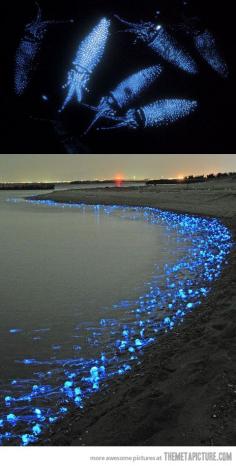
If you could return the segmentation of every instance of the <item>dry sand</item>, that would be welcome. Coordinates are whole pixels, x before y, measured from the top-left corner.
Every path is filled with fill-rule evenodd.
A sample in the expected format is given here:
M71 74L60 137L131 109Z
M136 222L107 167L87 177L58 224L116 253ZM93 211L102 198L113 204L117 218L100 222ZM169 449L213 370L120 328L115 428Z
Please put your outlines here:
M101 392L95 395L84 411L74 410L39 442L43 445L101 446L152 445L232 446L236 446L236 254L236 248L234 247L227 265L223 271L220 279L215 282L211 293L205 302L196 310L187 316L184 322L168 334L161 335L156 345L147 349L140 365L131 374L117 379ZM52 199L56 201L75 202L153 206L164 209L219 217L232 230L235 240L236 226L236 182L222 181L195 185L162 186L144 188L80 190L55 192L38 196L41 199Z

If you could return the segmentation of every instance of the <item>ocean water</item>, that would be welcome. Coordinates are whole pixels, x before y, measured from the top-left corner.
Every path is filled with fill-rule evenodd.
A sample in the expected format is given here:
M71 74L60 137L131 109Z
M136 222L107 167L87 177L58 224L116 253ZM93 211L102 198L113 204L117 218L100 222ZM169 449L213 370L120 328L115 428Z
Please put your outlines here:
M0 232L0 314L1 318L0 335L1 365L0 394L0 439L3 445L27 445L37 442L38 438L73 407L81 411L90 397L116 376L122 377L138 363L146 346L157 344L157 336L160 331L170 331L181 322L186 314L195 310L207 296L215 279L219 277L231 246L231 237L227 228L215 219L207 219L144 208L134 208L55 204L51 202L30 202L22 199L28 192L4 193L0 194L1 227Z

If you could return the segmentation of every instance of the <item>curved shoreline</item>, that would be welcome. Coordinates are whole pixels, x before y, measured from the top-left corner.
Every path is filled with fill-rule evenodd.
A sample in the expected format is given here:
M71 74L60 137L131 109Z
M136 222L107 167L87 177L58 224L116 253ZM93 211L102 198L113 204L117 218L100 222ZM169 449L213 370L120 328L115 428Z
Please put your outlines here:
M235 418L236 410L236 376L234 372L236 360L236 318L235 314L236 292L236 251L234 245L228 264L223 271L220 279L215 282L208 298L194 313L188 315L183 323L169 334L160 336L157 347L147 348L141 365L123 379L118 379L110 384L109 391L104 399L104 392L95 395L83 412L73 411L50 432L48 438L42 438L38 445L106 446L131 445L224 445L231 446L236 444ZM195 206L189 196L186 203L178 208L180 193L169 195L168 200L157 199L157 191L143 188L123 190L108 189L65 191L40 195L33 198L61 202L74 202L129 205L140 205L193 214L219 217L231 230L235 239L236 227L236 206L230 204L229 199L235 193L214 193L214 205L206 204L210 193L205 193L204 199Z

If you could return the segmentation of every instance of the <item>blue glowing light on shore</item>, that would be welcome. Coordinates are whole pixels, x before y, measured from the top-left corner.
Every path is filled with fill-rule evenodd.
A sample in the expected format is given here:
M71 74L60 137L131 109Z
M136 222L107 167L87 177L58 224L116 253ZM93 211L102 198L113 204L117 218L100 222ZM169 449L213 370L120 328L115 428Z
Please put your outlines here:
M4 445L30 445L36 443L43 434L66 415L71 408L82 410L90 397L101 389L114 377L122 377L138 364L146 346L157 343L160 332L172 331L184 318L204 301L211 289L212 283L220 276L222 268L227 262L227 257L232 246L232 240L230 232L219 220L163 211L155 208L141 207L101 206L99 210L109 216L119 212L123 218L135 221L141 219L148 224L163 226L166 230L166 235L176 233L178 243L183 246L183 254L173 263L164 265L162 272L162 285L160 285L158 270L151 277L142 295L133 301L124 299L112 306L112 310L117 310L117 319L107 318L107 314L96 322L83 323L75 327L74 332L79 333L80 325L84 325L87 331L86 343L93 347L93 357L80 357L81 341L76 353L72 350L70 358L61 359L56 351L60 346L58 340L52 347L52 356L46 360L35 357L20 359L16 362L25 366L31 375L28 379L15 379L0 384L0 442ZM97 213L98 206L86 206L82 204L69 204L35 200L26 202L35 205L68 209L93 209ZM19 338L18 332L11 331L11 338ZM37 329L37 335L50 329ZM124 311L121 319L118 311Z

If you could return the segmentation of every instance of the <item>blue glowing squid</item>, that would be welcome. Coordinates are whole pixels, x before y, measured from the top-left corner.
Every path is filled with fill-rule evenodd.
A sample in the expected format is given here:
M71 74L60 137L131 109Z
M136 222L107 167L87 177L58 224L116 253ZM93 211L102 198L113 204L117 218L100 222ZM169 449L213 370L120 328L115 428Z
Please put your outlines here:
M115 119L119 122L112 127L106 127L100 128L100 130L113 129L125 127L133 129L144 128L152 128L170 124L178 120L187 116L197 109L197 101L185 99L161 99L138 109L130 109L123 118L121 117Z
M68 93L60 111L63 111L66 106L71 100L75 93L78 102L82 102L84 90L87 90L87 84L94 70L102 59L109 34L110 21L105 18L103 18L82 42L79 47L74 61L73 62L73 69L70 70L65 88L68 88Z
M153 83L162 72L162 66L156 65L141 70L130 76L117 85L118 86L106 96L101 99L97 107L88 106L96 112L96 116L85 133L86 135L88 132L100 118L105 117L112 119L117 117L117 113L128 107L143 91L153 84Z
M24 36L21 40L16 53L15 64L15 81L14 85L15 89L15 93L19 96L23 95L27 88L32 78L32 75L35 70L37 66L37 62L38 56L40 52L42 41L45 35L50 24L58 24L70 22L73 22L73 20L67 21L42 21L42 13L40 7L36 2L38 9L37 15L35 20L25 26Z
M201 24L201 19L197 16L189 16L183 13L182 17L182 21L178 27L182 31L193 40L194 45L198 52L201 56L215 72L217 72L221 77L226 78L228 77L229 73L228 67L218 48L217 41L214 36L214 34Z
M209 64L211 68L224 78L228 78L229 72L228 68L223 58L220 54L217 49L216 41L212 33L206 29L202 32L195 32L193 35L194 44L199 53L205 61Z
M181 69L186 72L191 74L195 74L199 71L196 63L194 59L186 52L183 49L176 41L168 31L166 27L160 24L156 24L151 22L147 22L133 23L121 19L118 15L114 15L118 20L129 27L129 28L124 31L133 33L140 39L148 45L153 51L159 55L165 60Z

